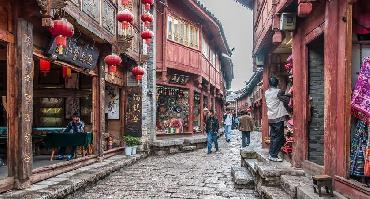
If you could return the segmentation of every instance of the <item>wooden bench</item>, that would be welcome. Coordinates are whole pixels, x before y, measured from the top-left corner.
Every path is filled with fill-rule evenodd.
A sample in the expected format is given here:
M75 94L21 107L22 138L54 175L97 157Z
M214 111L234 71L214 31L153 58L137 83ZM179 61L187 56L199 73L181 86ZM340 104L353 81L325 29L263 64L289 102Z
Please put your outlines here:
M314 192L319 194L319 198L320 197L322 196L321 192L321 188L324 187L325 187L327 193L331 195L332 196L334 196L333 191L333 181L331 176L325 175L317 175L312 177L313 181L313 184Z

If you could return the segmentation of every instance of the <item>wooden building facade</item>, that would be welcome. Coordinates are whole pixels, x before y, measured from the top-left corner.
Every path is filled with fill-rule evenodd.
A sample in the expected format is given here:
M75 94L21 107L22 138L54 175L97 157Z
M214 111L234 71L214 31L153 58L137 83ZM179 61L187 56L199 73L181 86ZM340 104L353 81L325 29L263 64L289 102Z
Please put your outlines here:
M203 109L206 108L215 110L221 120L225 94L225 88L230 86L231 81L233 77L232 63L230 58L231 52L229 48L220 23L212 14L196 1L192 0L181 1L169 0L158 2L157 19L157 88L157 134L171 134L201 132L203 124Z
M140 87L131 75L130 69L139 63L141 25L139 18L142 8L139 0L133 1L129 6L135 16L136 20L130 30L133 37L131 41L127 41L123 36L121 24L116 21L116 13L123 8L121 1L111 0L72 0L67 2L59 0L50 1L40 0L25 1L21 0L0 1L0 9L3 17L0 21L0 94L2 98L0 105L0 126L1 140L0 147L2 164L0 168L0 192L14 188L22 189L27 187L31 184L94 162L122 151L123 147L122 141L123 131L129 132L126 127L134 122L127 115L131 116L128 100L135 91L140 98L141 95ZM85 131L91 135L90 143L87 152L81 149L81 156L68 162L64 161L50 160L51 149L44 140L49 133L62 132L74 112L78 112L85 123ZM56 17L57 10L62 10L58 15L69 21L74 27L74 36L68 39L67 44L62 54L56 53L55 43L46 24ZM123 61L116 74L108 73L108 68L104 62L104 57L113 52L120 55ZM48 63L50 69L43 71L43 63ZM141 115L140 110L135 117L139 118L135 123L140 123ZM140 134L141 129L131 129L135 134Z
M368 29L369 13L369 2L360 0L356 1L349 0L327 1L322 0L308 1L294 1L284 0L280 1L240 0L239 2L254 10L254 49L253 53L256 61L263 59L263 90L268 89L268 78L273 74L280 79L280 89L286 89L288 77L280 67L287 63L287 58L292 54L293 72L293 111L294 129L293 166L300 167L312 174L327 174L333 177L335 190L350 198L369 198L370 189L366 184L366 176L354 177L351 170L353 161L351 152L354 146L353 140L356 136L354 129L358 120L351 113L351 96L359 74L362 60L369 55L369 33ZM284 13L293 13L296 21L294 30L289 31L282 31L281 18ZM268 128L266 105L263 103L263 122L262 127L264 136L268 136L269 126Z

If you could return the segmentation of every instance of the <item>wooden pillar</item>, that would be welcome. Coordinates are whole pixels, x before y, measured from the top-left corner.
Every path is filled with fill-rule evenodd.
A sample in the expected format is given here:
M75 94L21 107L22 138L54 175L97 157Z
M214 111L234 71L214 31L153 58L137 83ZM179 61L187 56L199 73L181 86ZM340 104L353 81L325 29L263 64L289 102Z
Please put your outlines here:
M324 170L325 174L332 175L335 173L337 165L335 150L337 129L339 131L341 130L336 128L336 123L337 117L336 112L338 108L337 99L337 83L336 83L338 76L337 70L338 64L338 47L339 39L338 26L339 14L338 9L340 3L337 1L326 1L325 20L326 24L324 34L324 50L324 61L325 65L324 70L324 90L325 96L324 111L324 132L325 130L324 139Z
M98 75L97 77L93 77L93 109L94 119L93 128L94 136L95 154L99 156L102 156L104 151L103 140L104 142L105 124L105 65L101 62L98 67Z
M270 70L270 65L268 64L264 66L263 73L263 83L262 102L263 100L262 107L262 144L263 148L267 148L268 146L268 145L264 143L264 138L269 136L269 127L267 113L267 108L264 94L267 89L268 89L269 85L268 80L269 80Z
M339 0L338 7L339 16L347 16L345 21L340 17L337 19L338 27L338 46L337 51L338 55L337 64L338 71L336 81L337 79L337 109L332 111L337 114L336 121L336 125L337 125L334 138L336 146L334 148L336 155L336 166L337 166L335 175L338 175L343 177L347 177L348 171L350 148L350 139L351 117L350 103L352 91L352 52L352 4L345 0Z
M193 131L193 126L194 114L193 116L194 110L194 89L193 85L190 85L189 90L189 118L188 131L192 133Z
M15 107L16 116L9 119L15 124L16 131L11 125L9 130L10 134L14 129L18 134L16 142L16 146L11 146L16 148L16 159L15 163L17 167L15 175L15 188L22 189L29 187L31 183L30 178L32 174L32 138L31 134L32 132L33 110L33 76L34 72L33 61L33 25L23 19L19 18L17 22L17 36L16 53L15 78L10 85L15 91L16 107Z
M203 133L204 125L204 121L205 123L204 118L204 113L203 108L204 110L203 104L204 98L203 94L204 95L202 90L201 89L200 96L200 111L201 109L200 115L201 119L200 117L200 126Z
M308 130L307 125L308 121L307 121L308 107L308 69L307 52L303 38L304 37L304 33L302 28L298 29L293 38L293 58L294 56L293 65L297 67L293 67L293 81L294 89L302 92L294 92L293 98L294 104L293 114L294 126L294 131L293 160L293 165L296 167L301 167L303 162L306 158L307 151L308 147L307 142L308 135L307 137Z

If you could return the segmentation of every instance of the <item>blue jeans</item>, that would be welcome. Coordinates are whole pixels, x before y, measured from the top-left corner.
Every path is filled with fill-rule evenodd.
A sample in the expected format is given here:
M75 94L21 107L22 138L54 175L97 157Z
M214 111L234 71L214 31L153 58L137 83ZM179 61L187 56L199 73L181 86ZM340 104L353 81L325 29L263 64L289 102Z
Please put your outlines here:
M225 125L224 128L225 136L226 140L230 140L231 138L231 127L233 126L229 125Z
M250 144L250 131L242 131L242 147L245 147Z
M208 153L211 153L212 151L212 145L214 142L216 150L216 151L220 149L218 147L217 134L211 131L210 130L207 134L207 143Z

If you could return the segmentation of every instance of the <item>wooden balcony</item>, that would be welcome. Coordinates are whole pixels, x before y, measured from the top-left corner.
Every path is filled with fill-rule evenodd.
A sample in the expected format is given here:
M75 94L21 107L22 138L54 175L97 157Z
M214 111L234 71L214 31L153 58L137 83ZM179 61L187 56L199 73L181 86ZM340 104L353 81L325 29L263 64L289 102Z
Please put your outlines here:
M200 75L212 85L218 89L222 88L222 79L221 72L217 70L215 66L213 66L211 62L202 54L200 50L194 49L174 42L167 39L166 48L166 67L178 70L197 75ZM158 66L161 67L163 66Z

